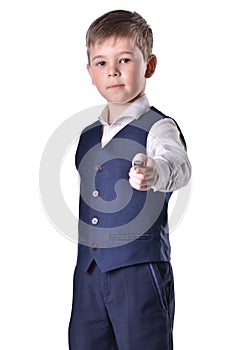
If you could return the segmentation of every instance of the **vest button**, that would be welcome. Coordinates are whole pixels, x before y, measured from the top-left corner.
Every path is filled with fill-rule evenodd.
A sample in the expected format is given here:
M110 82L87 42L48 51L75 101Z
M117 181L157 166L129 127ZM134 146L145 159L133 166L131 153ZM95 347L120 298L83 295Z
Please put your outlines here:
M94 190L92 194L94 198L95 197L98 197L100 193L99 192L98 190Z
M93 217L91 221L93 225L97 225L99 221L98 218L94 217L94 219Z
M103 166L101 165L96 165L95 168L96 171L102 171L103 170Z

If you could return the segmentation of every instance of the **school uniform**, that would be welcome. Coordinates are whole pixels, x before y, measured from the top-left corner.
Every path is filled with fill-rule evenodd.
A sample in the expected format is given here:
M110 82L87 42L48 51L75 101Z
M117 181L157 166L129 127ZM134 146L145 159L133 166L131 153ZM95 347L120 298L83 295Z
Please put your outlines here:
M112 349L127 350L171 350L174 313L174 288L173 275L170 261L171 255L168 226L168 203L173 191L185 185L189 180L191 169L186 152L185 141L177 124L150 105L145 95L133 103L115 123L109 126L105 121L106 108L98 121L85 129L80 138L75 158L76 166L81 178L80 192L78 257L74 275L73 303L69 331L69 350L108 350ZM144 153L153 157L158 168L159 177L155 186L147 191L137 191L131 187L128 181L128 175L132 160L137 153Z

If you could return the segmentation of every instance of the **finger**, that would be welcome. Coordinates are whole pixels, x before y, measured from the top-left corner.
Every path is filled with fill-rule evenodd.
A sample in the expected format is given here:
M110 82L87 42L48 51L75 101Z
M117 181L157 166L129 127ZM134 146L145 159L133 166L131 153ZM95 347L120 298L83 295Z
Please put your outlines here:
M132 167L133 170L129 173L130 182L133 188L134 187L136 186L136 189L146 189L150 188L156 184L158 178L158 174L157 173L153 171L149 171L144 173L137 173L137 170L139 171L139 169L138 169L134 170Z
M141 183L137 183L131 179L129 179L130 184L134 189L142 191L143 190L147 190L147 189L146 185L142 185Z
M144 182L144 178L143 174L142 176L137 176L131 175L130 178L130 182L132 182L138 185L140 185Z
M146 167L146 163L147 157L145 154L141 153L137 153L134 157L132 161L132 164L134 167L135 168L139 167L142 168Z
M129 172L129 176L134 176L141 175L139 176L143 175L142 176L144 175L143 169L142 169L139 167L133 167L135 166L131 167L130 171Z

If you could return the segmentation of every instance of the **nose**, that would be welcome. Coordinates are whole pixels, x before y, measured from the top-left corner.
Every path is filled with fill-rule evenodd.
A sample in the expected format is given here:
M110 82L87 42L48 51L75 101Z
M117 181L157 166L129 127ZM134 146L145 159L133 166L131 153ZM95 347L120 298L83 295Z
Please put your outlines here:
M111 77L117 77L121 74L120 73L117 67L115 66L117 65L111 65L108 70L108 76Z

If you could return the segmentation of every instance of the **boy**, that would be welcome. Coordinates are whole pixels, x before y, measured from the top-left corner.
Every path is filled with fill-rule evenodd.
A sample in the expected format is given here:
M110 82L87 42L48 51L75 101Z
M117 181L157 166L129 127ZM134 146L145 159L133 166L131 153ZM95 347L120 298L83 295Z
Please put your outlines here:
M174 291L173 276L170 261L170 248L168 232L167 215L168 201L172 192L187 184L191 175L191 167L187 156L185 142L180 130L175 121L150 106L145 93L146 79L152 76L156 67L156 57L152 53L153 38L152 31L144 19L136 12L117 10L105 14L94 21L89 28L86 36L88 59L87 68L93 83L108 103L97 122L85 129L80 138L76 154L76 166L81 178L80 196L78 257L74 275L73 305L69 328L69 349L74 350L108 350L112 349L127 350L169 350L173 348L172 334L174 314Z

